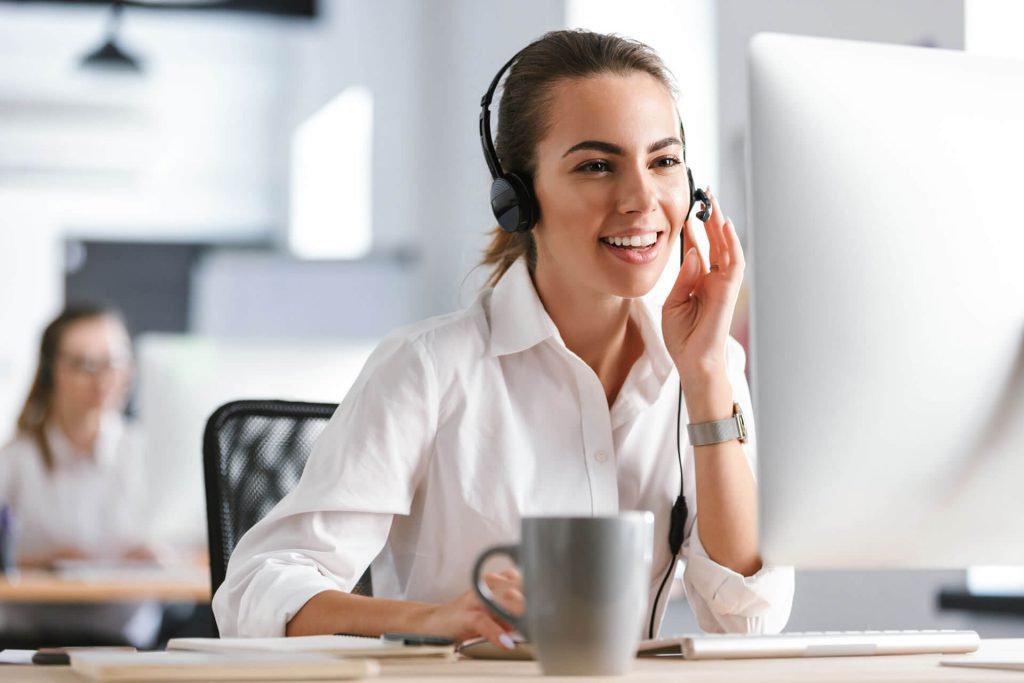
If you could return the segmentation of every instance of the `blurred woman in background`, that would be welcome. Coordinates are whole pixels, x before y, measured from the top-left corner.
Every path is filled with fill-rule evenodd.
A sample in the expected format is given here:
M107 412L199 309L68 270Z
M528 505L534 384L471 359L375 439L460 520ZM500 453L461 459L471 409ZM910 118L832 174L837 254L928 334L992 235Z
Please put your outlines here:
M156 559L156 552L145 542L143 520L144 493L139 465L140 439L123 415L134 373L129 335L119 314L111 308L92 304L67 307L43 332L35 377L18 419L16 437L0 450L0 501L8 508L13 527L16 562L20 568L46 569L73 568L76 563ZM160 610L157 604L124 604L120 605L6 605L0 612L0 630L8 634L45 635L61 640L146 642L159 628Z

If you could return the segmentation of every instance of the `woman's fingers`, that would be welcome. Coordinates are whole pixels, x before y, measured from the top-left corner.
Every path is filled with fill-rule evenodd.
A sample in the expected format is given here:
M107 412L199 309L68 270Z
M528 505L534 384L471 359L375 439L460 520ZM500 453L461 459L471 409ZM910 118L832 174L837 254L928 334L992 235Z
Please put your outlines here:
M714 199L708 186L706 193L711 203L712 212L707 222L702 222L706 233L708 237L709 248L708 252L709 264L719 264L721 261L722 241L716 238L716 233L715 226L721 214L714 202Z
M522 592L516 588L509 587L498 591L495 595L495 599L508 611L516 616L520 616L524 613L525 603Z
M477 615L472 625L474 629L483 637L498 648L508 650L514 649L514 642L508 632L496 621L487 614L482 612Z
M691 220L687 220L684 224L684 233L687 239L684 245L686 250L684 254L688 253L691 248L694 248L698 257L698 261L700 264L700 272L702 273L707 272L707 265L704 261L704 258L700 251L697 247L697 243L692 232L693 228Z
M690 304L690 296L700 276L699 270L700 266L698 251L695 247L691 247L687 252L680 270L663 306L665 311L671 311Z
M723 235L729 245L730 263L729 275L742 279L742 275L745 269L745 257L734 225L730 219L723 229Z
M511 585L512 586L517 586L521 585L521 578L517 572L514 574L509 573L509 569L504 572L498 573L486 573L483 578L488 587L494 590Z
M510 567L502 572L500 572L500 575L510 580L521 582L522 578L520 573L518 569L514 567Z
M715 270L727 271L731 263L731 257L729 244L723 234L723 228L726 220L714 194L712 194L709 187L707 193L712 205L712 215L704 225L709 238L711 265L719 267Z
M506 570L505 572L484 574L484 580L490 589L495 600L503 607L514 615L520 615L524 612L525 603L522 591L522 584L520 574L515 570Z
M515 615L522 615L525 603L521 588L521 578L517 570L512 569L499 573L488 573L483 576L484 581L491 590L494 600L505 609ZM474 618L472 626L481 635L497 647L504 649L514 649L514 644L508 633L513 628L495 615L482 603L478 603L479 607Z

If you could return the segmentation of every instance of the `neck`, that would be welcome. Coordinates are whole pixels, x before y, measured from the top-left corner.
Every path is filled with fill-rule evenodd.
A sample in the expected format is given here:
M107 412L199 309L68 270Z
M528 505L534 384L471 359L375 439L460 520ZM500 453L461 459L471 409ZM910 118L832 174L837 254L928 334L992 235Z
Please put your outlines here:
M566 346L593 370L604 387L609 405L613 402L629 370L643 351L643 343L639 333L630 319L630 300L584 289L571 283L558 281L557 276L538 267L534 279L535 286L547 312L557 328Z
M99 434L100 425L102 417L102 411L97 410L79 411L58 408L54 413L53 420L77 453L83 453L92 454L95 449Z

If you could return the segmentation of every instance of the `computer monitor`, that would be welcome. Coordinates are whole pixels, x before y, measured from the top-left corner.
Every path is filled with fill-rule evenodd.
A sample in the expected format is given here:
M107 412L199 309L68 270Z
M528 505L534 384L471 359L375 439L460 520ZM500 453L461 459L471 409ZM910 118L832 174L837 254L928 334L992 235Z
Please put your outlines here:
M206 515L202 459L202 437L207 419L221 404L238 399L275 399L339 403L347 393L374 347L374 343L359 341L308 342L296 340L264 341L229 340L187 335L148 334L138 340L138 416L144 439L143 461L152 518L145 521L153 539L182 546L206 546Z
M777 35L759 35L750 45L750 222L747 276L752 290L751 361L759 460L761 543L766 561L808 568L959 567L974 564L1024 564L1024 130L1024 62L946 51Z

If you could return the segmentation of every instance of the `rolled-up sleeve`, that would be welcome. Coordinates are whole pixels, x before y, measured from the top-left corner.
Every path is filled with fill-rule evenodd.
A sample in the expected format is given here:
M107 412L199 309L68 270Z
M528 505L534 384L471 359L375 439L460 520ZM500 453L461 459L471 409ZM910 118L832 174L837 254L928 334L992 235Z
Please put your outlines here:
M790 615L795 587L795 574L792 567L764 566L752 576L744 576L711 560L701 542L699 532L699 521L694 514L682 553L686 562L683 577L687 598L703 631L713 633L778 633L785 627ZM745 415L748 438L743 446L751 470L756 478L757 443L751 397L745 374L746 357L741 345L730 337L727 346L727 365L735 401L739 402ZM690 501L690 510L696 510L695 488L688 490L687 495L695 497ZM696 481L695 472L690 468L691 483Z
M683 576L688 600L703 631L711 633L778 633L784 628L790 615L795 585L793 568L764 566L754 575L747 577L717 563L710 558L701 543L696 525L694 525Z
M394 515L408 515L417 486L423 477L436 429L436 380L431 362L420 343L396 335L384 341L373 354L314 447L298 484L269 514L243 535L231 556L224 581L215 594L212 605L220 633L226 637L267 637L284 635L287 624L310 598L326 590L350 591L386 543Z

